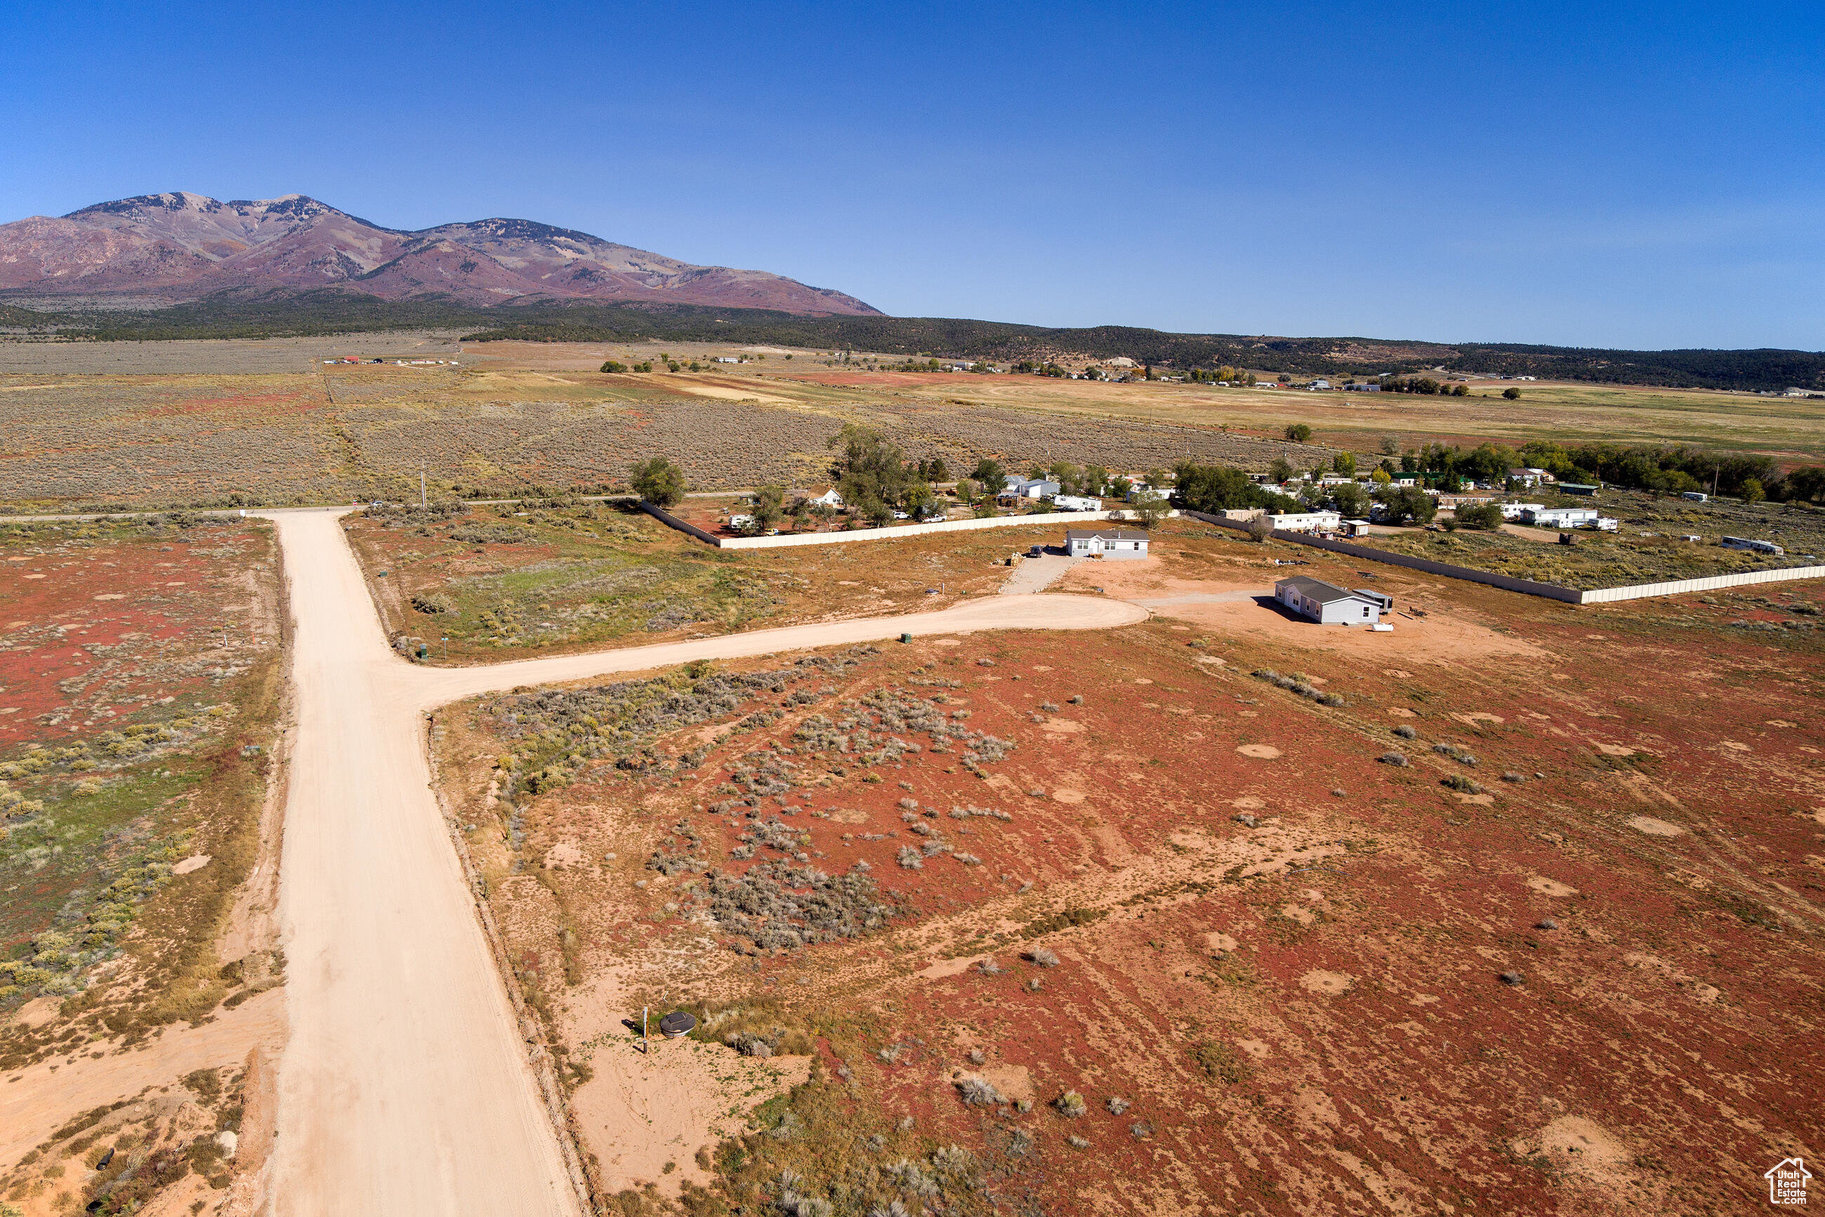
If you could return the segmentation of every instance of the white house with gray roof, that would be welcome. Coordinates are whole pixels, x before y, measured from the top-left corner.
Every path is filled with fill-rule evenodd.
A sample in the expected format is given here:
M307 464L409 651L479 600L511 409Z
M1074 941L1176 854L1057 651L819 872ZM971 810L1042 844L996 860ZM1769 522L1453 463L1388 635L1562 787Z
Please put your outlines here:
M1392 598L1384 593L1372 591L1345 589L1312 577L1301 575L1282 580L1276 584L1275 599L1292 611L1321 624L1370 625L1378 624L1382 613L1392 610Z
M1108 559L1136 559L1148 557L1149 536L1145 531L1123 528L1111 528L1098 530L1066 530L1065 552L1072 557L1087 557L1098 556Z

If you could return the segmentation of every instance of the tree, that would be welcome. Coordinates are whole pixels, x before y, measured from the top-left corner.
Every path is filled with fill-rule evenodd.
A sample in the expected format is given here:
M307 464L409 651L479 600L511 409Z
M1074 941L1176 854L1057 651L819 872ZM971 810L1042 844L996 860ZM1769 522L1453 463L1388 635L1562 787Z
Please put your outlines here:
M630 481L633 489L642 499L661 507L668 507L680 501L684 495L686 486L683 470L663 457L654 457L634 465Z
M1294 471L1290 463L1283 457L1276 457L1270 467L1270 475L1276 484L1283 484L1292 477Z
M1353 476L1356 468L1356 462L1354 454L1347 452L1338 452L1333 459L1333 469L1335 473L1345 476Z
M971 479L965 478L958 481L955 490L958 499L965 504L972 504L976 499L978 492L977 484Z
M1391 457L1398 455L1400 451L1400 442L1398 437L1394 435L1386 435L1381 440L1379 446L1379 453L1384 456Z
M1083 470L1083 488L1086 493L1093 495L1100 495L1103 491L1108 480L1108 474L1106 469L1099 465L1091 464L1085 466Z
M604 373L623 373L628 371L628 366L620 361L610 359L601 364L600 371Z
M1308 442L1312 435L1312 429L1309 425L1302 423L1288 424L1284 431L1284 436L1288 441L1302 444Z
M1360 486L1354 483L1332 486L1330 498L1332 507L1347 518L1360 518L1366 514L1370 500L1368 493Z
M1741 487L1739 496L1744 503L1750 504L1759 503L1766 497L1764 485L1759 479L1751 477L1744 480Z
M873 508L899 501L911 481L902 450L874 429L851 422L845 424L826 446L839 450L831 469L844 502L871 517L877 515Z
M1245 533L1256 543L1263 543L1269 539L1274 529L1274 524L1270 516L1263 514L1247 521L1244 526Z
M990 493L999 493L1007 476L1006 471L1000 463L988 457L980 458L969 477L981 485Z
M1125 477L1116 477L1109 485L1108 490L1111 497L1125 499L1133 488L1133 483Z
M1469 505L1458 509L1454 515L1459 526L1469 529L1492 531L1499 528L1504 521L1504 517L1500 507L1492 503Z
M1398 524L1405 523L1422 524L1429 523L1436 514L1436 503L1432 498L1416 487L1396 487L1385 492L1381 499L1388 522Z
M1502 393L1503 398L1510 401L1518 400L1521 396L1521 391L1516 387L1511 386L1504 389Z
M758 487L753 495L754 500L752 512L756 525L763 531L776 525L783 513L784 488L776 485Z
M1150 529L1156 526L1161 520L1165 519L1170 508L1168 502L1165 498L1152 494L1144 495L1134 504L1133 511L1135 519L1143 528Z
M1392 476L1386 468L1384 462L1383 466L1379 466L1371 472L1371 480L1378 488L1388 486L1392 481Z

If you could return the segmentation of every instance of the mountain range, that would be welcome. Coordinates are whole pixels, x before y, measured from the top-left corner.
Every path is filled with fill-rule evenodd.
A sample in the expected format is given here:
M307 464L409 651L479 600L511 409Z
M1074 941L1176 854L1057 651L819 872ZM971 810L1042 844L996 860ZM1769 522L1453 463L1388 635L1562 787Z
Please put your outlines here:
M852 296L762 271L696 265L574 231L523 219L492 218L413 231L380 226L303 195L226 202L181 190L99 203L59 217L34 216L0 226L0 291L32 295L149 295L170 301L198 299L222 291L341 288L386 300L442 298L473 306L569 299L761 309L804 315L880 316L879 311Z

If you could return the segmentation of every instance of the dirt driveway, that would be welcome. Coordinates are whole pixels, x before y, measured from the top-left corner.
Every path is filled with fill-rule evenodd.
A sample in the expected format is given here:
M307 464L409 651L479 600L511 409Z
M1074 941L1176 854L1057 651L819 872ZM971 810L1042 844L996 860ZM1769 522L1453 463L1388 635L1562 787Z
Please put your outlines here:
M490 690L673 665L700 658L728 658L897 637L1007 628L1106 628L1145 619L1146 610L1118 601L1058 595L987 597L937 612L797 627L473 668L435 669L412 666L391 653L336 511L274 512L297 627L293 666L297 726L285 823L280 900L291 1036L279 1065L278 1138L268 1193L279 1214L575 1214L581 1211L561 1144L545 1107L506 989L498 974L430 786L422 715L439 705Z

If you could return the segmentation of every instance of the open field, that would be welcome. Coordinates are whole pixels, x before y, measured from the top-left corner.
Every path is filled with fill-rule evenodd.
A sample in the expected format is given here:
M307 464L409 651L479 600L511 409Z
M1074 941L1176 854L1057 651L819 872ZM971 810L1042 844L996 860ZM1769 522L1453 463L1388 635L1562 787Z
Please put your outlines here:
M264 859L270 893L269 808L280 701L281 612L274 545L263 525L163 518L149 522L0 527L0 921L0 1197L36 1215L97 1201L125 1211L158 1193L190 1199L224 1186L260 1152L253 1142L239 1160L215 1141L218 1131L238 1132L281 1018L282 958L252 875Z
M1149 562L1082 564L1065 582L1156 605L1155 620L1105 635L950 637L491 695L443 716L438 763L522 988L555 1038L575 1128L599 1192L630 1213L677 1195L692 1213L721 1213L808 1196L839 1208L1155 1212L1209 1205L1262 1213L1731 1211L1754 1203L1766 1165L1819 1147L1810 1108L1824 883L1819 874L1818 587L1581 610L1394 570L1370 572L1399 608L1391 636L1303 625L1253 598L1293 561L1320 577L1361 582L1346 560L1173 523ZM697 1012L694 1040L636 1048L641 1006ZM1342 702L1326 706L1250 674L1270 667Z
M1637 492L1608 489L1590 498L1551 497L1560 504L1593 506L1620 521L1615 533L1575 530L1572 546L1559 543L1560 530L1509 524L1497 531L1381 529L1354 542L1364 546L1572 588L1593 589L1816 564L1825 550L1825 510L1805 503L1743 503L1719 498L1703 504ZM1773 540L1785 549L1781 556L1721 547L1719 541L1727 535Z
M812 483L825 476L828 438L847 420L879 426L914 458L943 457L954 469L992 455L1017 468L1062 459L1138 471L1190 458L1264 470L1279 455L1301 469L1328 462L1336 447L1373 455L1390 437L1402 443L1561 440L1704 444L1812 463L1825 456L1825 414L1814 401L1695 391L1527 384L1520 404L1501 401L1495 384L1478 385L1470 398L1328 394L1159 383L1117 384L1005 375L870 372L828 365L814 352L748 351L755 362L727 367L707 362L720 347L675 345L663 352L699 364L700 372L604 375L594 370L604 357L657 357L640 346L526 343L467 344L461 368L321 364L322 353L448 354L447 336L424 334L192 344L0 344L0 409L0 465L9 507L323 503L409 497L422 467L443 491L509 496L541 488L585 492L621 483L631 463L650 455L671 456L699 489ZM1279 435L1290 422L1308 422L1317 431L1310 445L1286 444ZM20 350L50 363L6 364Z
M422 641L430 663L494 662L522 655L568 651L615 642L650 642L770 626L944 608L966 597L995 593L1010 573L1005 560L1036 543L1058 543L1069 516L1051 515L1029 525L859 546L821 546L798 550L720 551L638 512L614 504L528 505L474 508L460 514L392 509L347 515L344 525L378 603L389 638L403 636L410 652Z
M959 467L991 454L1018 468L1062 459L1144 469L1191 457L1264 468L1280 454L1315 460L1318 449L1229 435L1217 428L1056 415L1028 410L915 401L887 403L875 395L835 390L773 393L757 380L724 374L624 375L517 367L498 359L479 367L317 366L308 372L231 375L0 375L0 468L12 506L332 503L408 496L424 468L437 488L505 496L536 489L595 490L622 483L630 464L655 454L676 460L698 488L736 488L771 482L801 484L825 476L828 440L847 419L863 420L882 429L914 458L941 457Z

